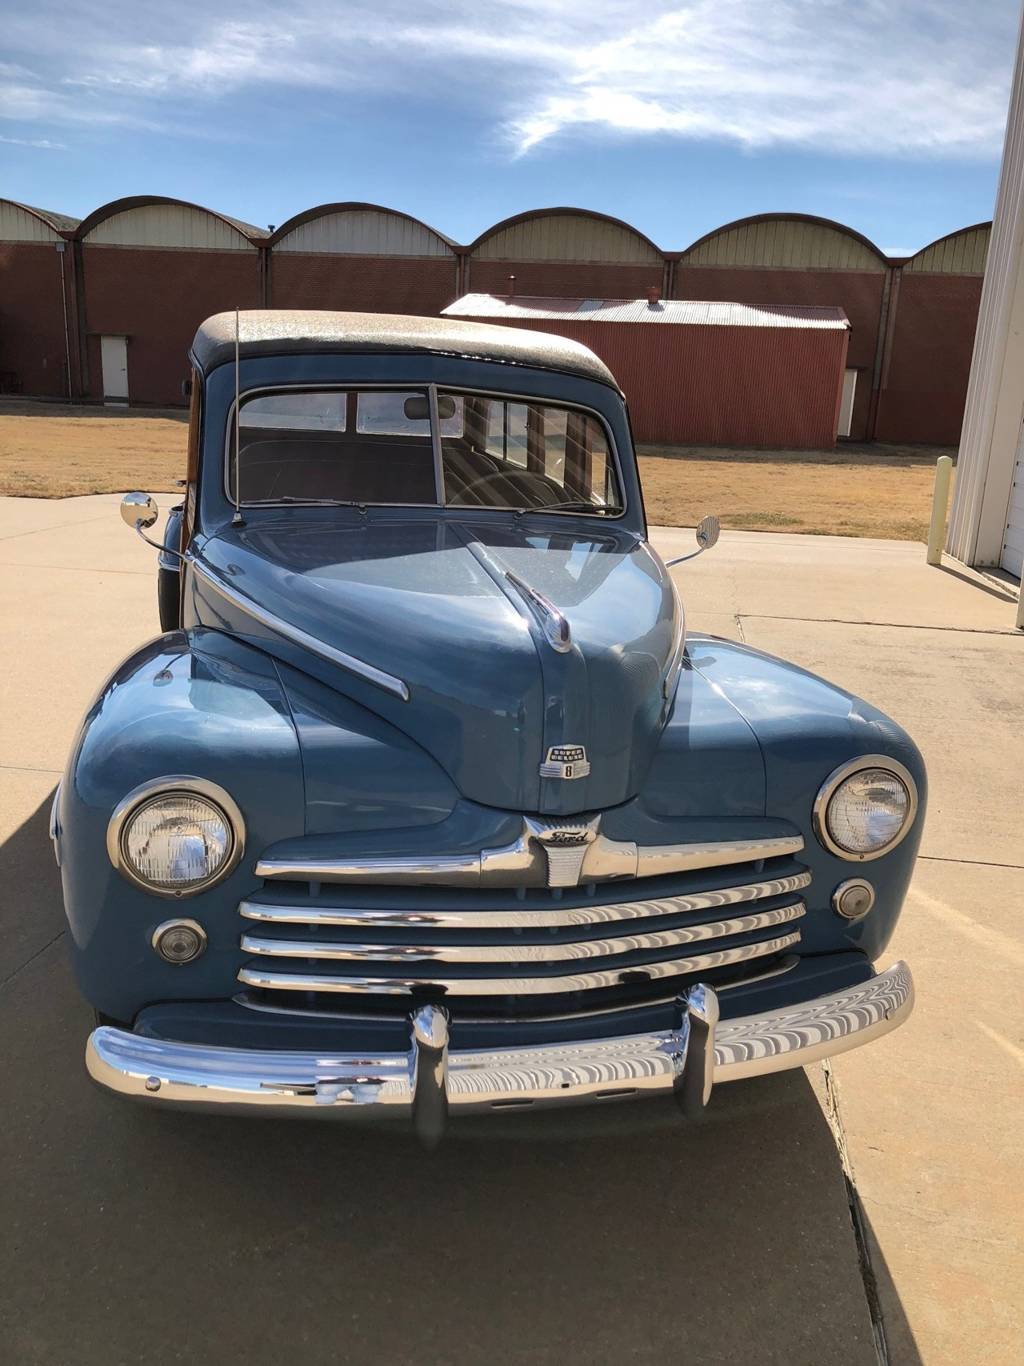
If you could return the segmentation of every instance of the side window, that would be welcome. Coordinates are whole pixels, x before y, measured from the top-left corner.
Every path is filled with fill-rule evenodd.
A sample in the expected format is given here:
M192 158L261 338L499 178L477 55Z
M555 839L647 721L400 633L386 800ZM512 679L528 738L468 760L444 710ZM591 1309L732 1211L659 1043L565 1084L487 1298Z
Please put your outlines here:
M528 463L527 444L527 404L492 399L488 406L488 423L485 449L488 454L519 467L526 468Z
M617 516L623 507L605 428L596 416L574 407L495 396L462 395L465 429L461 438L441 427L442 461L446 502L450 505L524 509L537 508ZM461 396L440 394L439 403Z
M240 416L240 427L245 428L261 428L279 430L340 432L346 431L346 413L347 395L343 392L305 392L288 394L284 393L261 396L243 401Z

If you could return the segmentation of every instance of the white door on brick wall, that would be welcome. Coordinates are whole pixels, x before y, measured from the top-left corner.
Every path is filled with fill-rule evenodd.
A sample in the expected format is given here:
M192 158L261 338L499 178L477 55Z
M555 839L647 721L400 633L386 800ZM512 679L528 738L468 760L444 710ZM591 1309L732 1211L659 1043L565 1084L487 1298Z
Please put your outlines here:
M129 396L127 357L127 339L123 336L101 336L101 360L104 401L127 403Z
M1007 519L1003 537L1003 544L999 566L1020 578L1024 567L1024 426L1019 436L1013 476L1007 510Z

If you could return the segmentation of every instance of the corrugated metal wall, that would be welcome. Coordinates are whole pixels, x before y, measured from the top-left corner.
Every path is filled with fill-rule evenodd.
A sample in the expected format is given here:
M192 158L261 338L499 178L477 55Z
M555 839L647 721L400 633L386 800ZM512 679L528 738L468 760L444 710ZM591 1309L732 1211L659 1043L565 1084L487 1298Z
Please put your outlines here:
M421 223L398 214L374 210L348 210L324 214L301 223L274 243L273 252L327 253L373 256L438 257L451 258L454 254L451 247L437 234Z
M130 208L104 219L89 231L84 240L93 246L104 245L127 247L255 252L257 248L243 233L220 218L203 210L180 204L151 204Z
M983 275L991 233L991 225L983 225L956 233L941 239L920 251L908 261L903 269L909 272L928 272L950 274Z
M500 228L477 243L471 254L473 259L486 260L609 262L662 265L662 255L639 234L623 226L584 214L540 214Z
M681 263L694 266L755 267L778 269L885 270L885 261L880 255L853 236L824 224L795 219L758 220L726 228L711 235L682 254Z
M700 325L648 327L625 323L558 322L547 320L533 328L526 321L511 324L572 338L590 347L612 370L626 395L636 440L653 444L738 446L765 449L826 449L834 446L848 338L846 330L747 328Z

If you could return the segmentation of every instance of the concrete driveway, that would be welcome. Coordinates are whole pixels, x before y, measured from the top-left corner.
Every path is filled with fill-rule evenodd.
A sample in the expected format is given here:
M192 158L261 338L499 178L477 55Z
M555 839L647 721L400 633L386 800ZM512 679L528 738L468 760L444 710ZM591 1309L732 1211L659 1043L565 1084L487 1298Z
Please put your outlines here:
M1013 632L1014 603L1007 589L959 569L927 570L920 545L728 532L715 552L677 570L692 624L789 657L867 696L914 732L930 765L932 798L918 875L888 961L903 955L915 968L920 1004L903 1030L830 1066L721 1088L702 1124L681 1128L664 1109L606 1111L601 1117L508 1122L459 1132L429 1157L408 1140L323 1126L141 1112L91 1088L80 1061L91 1014L76 994L64 959L59 883L47 839L48 805L82 710L118 659L156 631L154 555L120 524L116 495L60 501L0 500L0 609L5 647L0 689L0 1031L4 1040L0 1148L4 1206L0 1269L0 1360L66 1366L169 1361L534 1363L709 1362L855 1366L1017 1362L1022 1338L1020 969L1024 955L1024 848L1020 773L1024 767L1024 638ZM653 536L665 554L687 548L691 534L665 530Z

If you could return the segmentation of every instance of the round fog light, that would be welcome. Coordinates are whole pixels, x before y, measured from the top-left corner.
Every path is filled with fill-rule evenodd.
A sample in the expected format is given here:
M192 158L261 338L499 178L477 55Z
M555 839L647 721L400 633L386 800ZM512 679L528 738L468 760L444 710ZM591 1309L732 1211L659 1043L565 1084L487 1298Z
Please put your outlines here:
M849 920L859 919L870 911L875 901L875 892L871 883L863 879L850 879L838 885L832 895L832 906L839 915Z
M168 963L182 965L192 962L200 956L206 947L207 937L202 927L194 920L184 919L167 921L158 926L152 936L152 945L157 954Z

